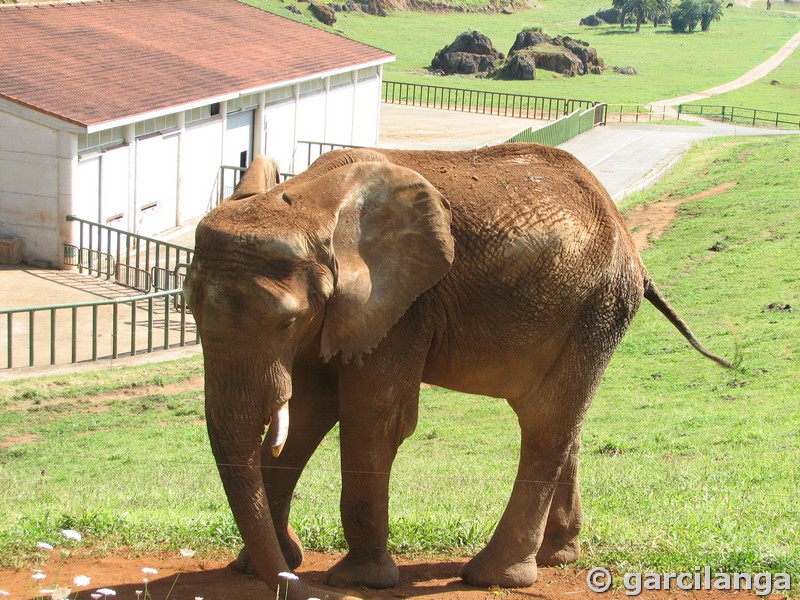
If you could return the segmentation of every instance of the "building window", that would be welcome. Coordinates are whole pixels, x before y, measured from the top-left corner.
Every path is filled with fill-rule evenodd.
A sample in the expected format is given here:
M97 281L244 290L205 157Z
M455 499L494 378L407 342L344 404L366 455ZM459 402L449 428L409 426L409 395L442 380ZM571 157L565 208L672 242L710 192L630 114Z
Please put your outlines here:
M310 94L318 91L323 89L324 85L323 80L319 79L313 79L313 80L302 82L300 85L300 94L301 96Z
M346 72L344 73L337 74L330 77L330 88L338 87L348 85L352 85L353 81L353 72Z
M220 114L220 102L200 107L185 112L185 124L206 120L211 118Z
M116 127L88 134L78 134L78 150L79 152L91 149L100 149L107 147L123 144L125 140L124 131L124 127Z
M137 122L135 126L135 136L139 137L156 133L164 132L177 127L177 114L172 114Z
M270 90L266 92L266 104L272 104L277 103L294 97L294 92L292 86L288 86Z
M227 101L227 113L229 114L241 111L251 110L258 106L258 94L249 94L251 95L241 96Z
M364 68L358 70L358 79L361 80L370 79L376 77L378 73L378 68L374 66L372 67Z

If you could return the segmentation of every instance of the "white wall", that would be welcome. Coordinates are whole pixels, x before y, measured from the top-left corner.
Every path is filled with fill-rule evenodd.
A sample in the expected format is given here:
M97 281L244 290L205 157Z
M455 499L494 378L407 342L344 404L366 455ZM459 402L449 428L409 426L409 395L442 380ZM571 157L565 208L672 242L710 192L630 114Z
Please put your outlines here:
M219 116L186 125L180 114L177 127L164 134L134 139L133 125L129 125L125 144L77 157L78 127L0 100L0 234L23 237L23 258L61 266L64 242L71 243L77 228L65 222L65 216L70 214L150 236L202 215L216 205L220 164L238 165L238 153L247 148L249 161L259 150L251 145L260 138L263 151L278 160L281 171L299 173L307 167L307 149L298 147L298 140L333 144L375 146L378 141L380 105L380 68L361 70L357 76L320 80L290 86L260 95L267 102L262 110ZM245 130L250 140L242 140Z
M71 169L76 150L77 140L75 134L69 134L4 111L0 108L0 213L0 234L22 237L22 252L23 262L37 261L57 266L60 262L62 252L60 238L64 225L62 221L71 199L72 192Z
M216 204L217 181L222 153L222 118L216 118L187 124L181 138L180 209L180 217L182 221L194 218L208 212Z

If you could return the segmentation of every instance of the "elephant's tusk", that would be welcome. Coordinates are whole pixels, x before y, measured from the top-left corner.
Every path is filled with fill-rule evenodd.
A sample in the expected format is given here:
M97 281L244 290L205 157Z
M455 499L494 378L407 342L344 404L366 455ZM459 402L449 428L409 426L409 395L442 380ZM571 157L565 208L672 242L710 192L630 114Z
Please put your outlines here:
M289 422L289 410L288 403L284 403L280 408L273 412L270 422L268 434L272 455L277 458L280 454L286 442L288 436Z

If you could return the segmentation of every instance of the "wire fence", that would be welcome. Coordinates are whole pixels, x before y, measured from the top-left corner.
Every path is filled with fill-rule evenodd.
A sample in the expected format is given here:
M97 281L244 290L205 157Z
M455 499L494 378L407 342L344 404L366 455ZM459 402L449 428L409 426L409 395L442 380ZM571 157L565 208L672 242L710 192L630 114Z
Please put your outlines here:
M678 108L678 115L695 115L718 121L754 126L758 126L782 129L800 129L800 114L779 112L750 108L721 105L701 105L680 104Z

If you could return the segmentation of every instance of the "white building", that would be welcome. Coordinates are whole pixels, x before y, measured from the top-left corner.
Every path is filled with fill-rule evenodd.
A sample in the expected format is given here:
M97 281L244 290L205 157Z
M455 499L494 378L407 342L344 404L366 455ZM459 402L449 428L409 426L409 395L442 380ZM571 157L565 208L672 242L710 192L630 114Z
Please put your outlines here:
M259 10L234 0L107 0L38 6L0 5L0 130L0 235L22 238L22 260L60 266L64 243L73 243L74 226L64 220L70 214L144 235L165 231L205 212L216 202L221 165L247 166L255 154L268 153L277 159L283 172L296 172L307 166L297 150L298 140L370 146L377 143L382 65L395 59L390 53Z

